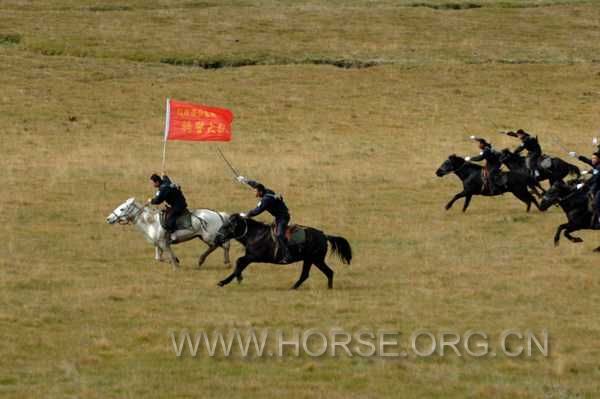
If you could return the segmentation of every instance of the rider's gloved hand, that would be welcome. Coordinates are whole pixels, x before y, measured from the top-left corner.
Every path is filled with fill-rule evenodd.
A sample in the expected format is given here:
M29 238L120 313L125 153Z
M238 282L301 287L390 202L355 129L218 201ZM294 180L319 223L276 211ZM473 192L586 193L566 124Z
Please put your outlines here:
M582 175L586 175L590 172L584 170L584 171L581 172Z
M242 218L247 218L247 213L240 213L239 216L244 217Z
M569 151L569 156L573 157L573 158L577 157L577 153L573 151L571 151L570 153Z
M237 181L243 184L246 184L247 183L247 179L243 176L237 176Z
M467 156L466 158L465 156L465 161L469 162L471 159L471 157Z
M584 183L580 183L576 185L576 187L578 190L582 188L584 185Z
M594 137L592 141L593 146L594 145L598 145L598 138L596 137Z
M476 136L472 135L470 137L471 140L475 140L476 138Z

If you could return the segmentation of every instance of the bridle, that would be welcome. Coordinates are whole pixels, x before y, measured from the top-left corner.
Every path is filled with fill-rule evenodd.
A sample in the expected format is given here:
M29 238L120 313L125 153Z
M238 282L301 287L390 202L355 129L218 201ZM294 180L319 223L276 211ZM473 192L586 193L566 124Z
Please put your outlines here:
M564 197L558 195L554 198L556 198L556 203L552 204L557 207L559 206L565 201L578 194L578 190L574 190Z
M458 172L464 168L469 162L465 160L464 160L463 164L459 167L452 170L451 172L455 173ZM452 165L452 160L451 163Z
M143 210L149 205L145 204L141 207L138 207L135 201L128 205L125 213L125 217L117 215L114 210L110 214L115 216L118 224L122 225L126 225L136 221L139 216L143 213ZM135 213L130 214L130 210L132 207L135 208Z
M240 235L239 236L230 238L229 240L233 239L234 240L238 240L243 238L247 235L248 231L248 225L247 221L243 218L242 219L244 223L244 232ZM223 233L217 233L217 235L222 236L223 236ZM235 231L234 232L235 234Z

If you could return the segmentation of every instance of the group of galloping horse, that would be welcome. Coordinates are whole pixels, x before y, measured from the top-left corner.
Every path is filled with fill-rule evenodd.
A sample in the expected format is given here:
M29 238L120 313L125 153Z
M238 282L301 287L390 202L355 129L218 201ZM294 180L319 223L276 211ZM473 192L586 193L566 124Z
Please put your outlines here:
M272 226L237 214L230 215L224 212L219 212L208 209L198 209L190 210L190 223L184 230L178 230L176 240L166 239L165 229L161 221L161 210L153 207L147 203L143 204L130 197L129 199L115 209L105 220L110 224L133 224L155 248L155 260L163 262L163 254L167 253L174 270L179 267L179 260L170 246L198 238L208 245L208 249L199 257L198 268L202 265L210 253L221 246L224 251L224 264L230 264L229 256L230 240L236 240L245 247L245 254L237 259L234 271L227 277L218 283L220 287L227 285L235 278L240 283L243 279L242 272L250 263L264 263L281 264L276 258L277 244L272 231ZM303 230L302 241L289 249L293 259L287 264L302 261L303 265L300 277L291 288L296 289L309 277L310 268L314 265L326 276L328 288L333 288L333 271L325 261L328 250L328 242L331 246L331 252L337 255L343 263L350 264L352 257L352 249L348 241L342 237L328 235L321 231L310 227L300 226L291 227Z
M461 157L454 154L449 156L436 171L438 178L453 173L463 182L463 190L455 195L446 205L444 209L449 210L457 200L464 198L463 213L467 210L473 196L498 196L509 192L525 204L528 213L533 203L539 211L544 212L554 205L561 207L568 219L566 223L559 225L554 236L554 245L558 246L561 233L572 242L577 243L584 242L581 238L572 236L571 233L578 230L590 229L599 230L598 216L593 207L588 188L583 177L588 171L582 171L576 166L557 157L542 155L535 168L530 165L527 158L506 148L500 152L490 148L501 164L507 167L508 171L497 171L502 184L497 185L491 180L486 167L470 162L470 157ZM540 183L549 180L550 187L546 190ZM579 159L590 165L589 159L580 156ZM594 139L593 144L597 146L598 140ZM600 253L600 246L594 250ZM576 153L570 152L571 156L575 157ZM470 139L479 140L472 135ZM542 198L540 204L536 198ZM564 181L571 175L571 180Z

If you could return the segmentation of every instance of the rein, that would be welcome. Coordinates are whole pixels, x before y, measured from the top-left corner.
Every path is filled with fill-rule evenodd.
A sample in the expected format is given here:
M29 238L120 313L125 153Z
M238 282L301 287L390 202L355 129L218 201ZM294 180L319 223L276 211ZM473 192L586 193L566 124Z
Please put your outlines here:
M457 173L470 163L471 162L466 161L465 160L461 166L457 168L452 171L453 173Z
M128 208L134 207L137 212L134 214L127 216L126 219L122 219L124 218L118 216L113 210L110 215L114 215L117 219L117 223L121 225L127 225L133 222L134 223L137 219L143 212L143 210L149 205L143 205L142 207L138 207L135 202L131 203Z
M557 201L554 205L554 206L558 206L557 207L565 201L569 199L577 194L579 194L579 190L576 189L570 193L566 196L565 197L557 196Z

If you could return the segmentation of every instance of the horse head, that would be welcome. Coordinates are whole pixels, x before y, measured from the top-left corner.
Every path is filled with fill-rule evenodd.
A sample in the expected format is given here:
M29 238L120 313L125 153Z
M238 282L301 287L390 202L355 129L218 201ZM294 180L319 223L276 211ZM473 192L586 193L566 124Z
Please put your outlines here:
M247 230L247 220L238 213L231 215L219 229L216 235L215 242L216 245L221 245L228 240L240 238L245 234L243 230Z
M504 149L500 151L500 160L503 164L507 162L512 163L519 160L520 156L519 154L511 152L509 148L504 148Z
M135 202L135 198L131 197L112 211L110 215L106 219L107 224L121 223L126 223L132 220L136 213L139 209Z
M437 169L436 174L438 177L442 177L450 173L455 171L464 165L466 161L462 158L452 153L447 160L443 162L441 166Z
M565 196L569 194L572 189L569 185L561 181L556 181L543 195L542 200L540 204L540 210L546 211L551 205L558 205L562 201Z

